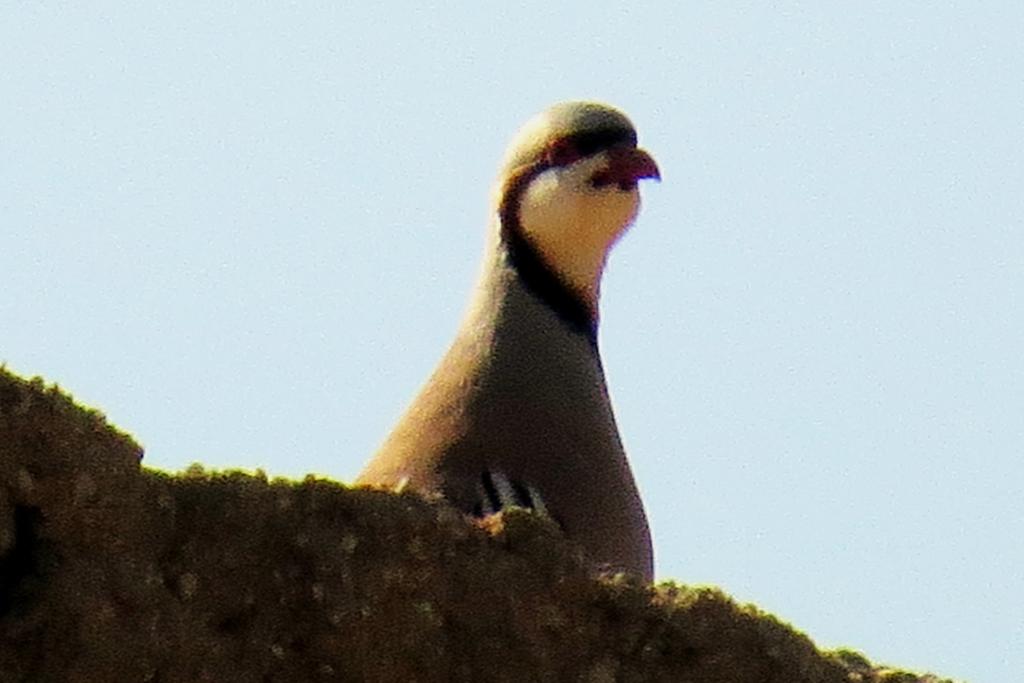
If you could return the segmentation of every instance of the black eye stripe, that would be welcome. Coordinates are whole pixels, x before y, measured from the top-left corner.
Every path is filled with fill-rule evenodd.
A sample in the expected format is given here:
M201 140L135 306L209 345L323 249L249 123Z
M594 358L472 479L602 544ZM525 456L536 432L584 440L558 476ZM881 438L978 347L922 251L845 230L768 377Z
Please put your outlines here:
M594 154L618 144L626 143L635 145L637 141L635 131L618 128L613 129L604 129L575 134L567 138L579 153L583 156Z

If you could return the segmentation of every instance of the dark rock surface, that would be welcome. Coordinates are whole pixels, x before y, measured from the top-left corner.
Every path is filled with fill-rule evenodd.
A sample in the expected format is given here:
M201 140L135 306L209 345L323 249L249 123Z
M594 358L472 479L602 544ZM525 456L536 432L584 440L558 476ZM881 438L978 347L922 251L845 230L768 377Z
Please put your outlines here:
M0 681L149 681L163 683L202 681L529 681L816 682L907 682L939 679L879 668L853 652L819 652L807 637L752 606L739 606L718 590L665 584L645 587L623 577L593 577L551 524L520 512L476 526L440 502L411 495L354 489L327 480L269 481L262 474L212 473L196 467L174 476L140 468L141 447L95 412L77 405L59 390L0 371Z

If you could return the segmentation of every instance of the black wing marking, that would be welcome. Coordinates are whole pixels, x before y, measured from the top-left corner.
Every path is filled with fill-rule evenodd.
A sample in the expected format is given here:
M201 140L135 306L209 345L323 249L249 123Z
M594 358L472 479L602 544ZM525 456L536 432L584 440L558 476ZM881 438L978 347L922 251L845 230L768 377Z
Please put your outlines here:
M517 480L511 480L502 473L484 470L481 476L479 488L480 495L472 510L473 516L481 517L492 515L512 507L527 509L544 516L550 517L539 491L528 484Z

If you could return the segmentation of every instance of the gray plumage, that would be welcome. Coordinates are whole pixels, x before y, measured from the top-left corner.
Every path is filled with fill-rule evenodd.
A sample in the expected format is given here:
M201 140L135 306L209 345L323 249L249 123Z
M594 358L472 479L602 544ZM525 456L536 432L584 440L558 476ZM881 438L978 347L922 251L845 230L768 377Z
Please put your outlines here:
M585 173L590 185L573 185L576 196L636 192L636 179L658 175L647 153L636 149L634 128L620 112L595 103L566 103L552 108L526 126L511 147L499 180L496 215L475 294L455 340L432 375L356 482L440 493L455 507L477 516L497 511L511 503L550 515L598 566L653 579L652 553L647 521L615 423L596 342L596 280L591 300L556 263L549 263L551 253L518 223L527 186L544 173L567 187L573 176ZM622 148L629 162L587 162L610 147ZM596 151L586 146L586 133L610 135L607 145L599 136ZM579 150L552 152L556 140L578 145ZM622 188L597 189L601 172ZM608 240L605 252L632 219L631 215ZM590 325L579 325L580 310L589 311ZM595 173L577 161L593 164Z

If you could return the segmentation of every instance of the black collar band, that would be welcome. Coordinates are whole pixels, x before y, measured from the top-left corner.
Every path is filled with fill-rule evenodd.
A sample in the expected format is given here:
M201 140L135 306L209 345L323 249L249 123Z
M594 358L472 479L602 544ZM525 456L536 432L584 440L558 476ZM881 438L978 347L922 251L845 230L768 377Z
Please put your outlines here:
M597 322L590 308L578 292L566 283L544 259L532 243L523 235L519 219L519 205L521 197L529 183L536 175L548 167L544 164L538 164L532 167L528 167L518 174L506 185L502 203L499 210L501 241L506 251L509 262L526 288L555 312L571 330L585 336L593 348L597 350Z

